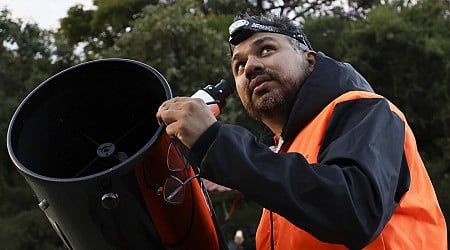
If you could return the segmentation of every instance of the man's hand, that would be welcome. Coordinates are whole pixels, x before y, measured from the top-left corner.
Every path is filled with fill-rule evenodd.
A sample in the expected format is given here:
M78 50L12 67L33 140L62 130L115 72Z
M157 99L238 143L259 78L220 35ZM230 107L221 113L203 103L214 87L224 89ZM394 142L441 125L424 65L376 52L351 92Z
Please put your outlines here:
M158 122L166 124L166 131L168 135L177 137L184 144L190 149L200 136L204 132L213 124L217 121L210 109L202 99L186 97L176 97L166 101L160 106L156 115Z

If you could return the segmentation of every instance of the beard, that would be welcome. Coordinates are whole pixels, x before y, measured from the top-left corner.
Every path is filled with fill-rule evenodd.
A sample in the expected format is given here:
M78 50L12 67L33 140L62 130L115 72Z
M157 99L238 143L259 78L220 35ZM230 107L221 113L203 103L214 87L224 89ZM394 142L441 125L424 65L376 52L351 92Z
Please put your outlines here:
M246 109L250 116L251 116L257 120L262 120L266 117L286 117L290 111L290 107L291 107L295 98L295 91L286 91L277 89L277 90L266 92L258 96L256 101L250 102Z
M247 101L243 103L245 108L250 116L257 120L261 121L267 119L287 120L288 117L294 102L299 88L310 74L310 72L306 64L301 66L300 78L296 81L288 77L280 77L276 72L265 71L258 74L267 75L279 85L269 91L255 93L249 89L246 90L246 97Z

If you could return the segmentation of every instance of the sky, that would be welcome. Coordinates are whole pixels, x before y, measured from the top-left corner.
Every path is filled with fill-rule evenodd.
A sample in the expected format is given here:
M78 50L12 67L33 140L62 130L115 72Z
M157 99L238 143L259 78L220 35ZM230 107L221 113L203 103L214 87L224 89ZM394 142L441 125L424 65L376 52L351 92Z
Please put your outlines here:
M45 29L55 29L59 27L59 20L67 15L68 9L76 4L82 4L85 9L90 9L93 5L93 0L0 0L0 9L7 8L11 13L12 18L19 18L26 22L33 22L38 24L40 28Z

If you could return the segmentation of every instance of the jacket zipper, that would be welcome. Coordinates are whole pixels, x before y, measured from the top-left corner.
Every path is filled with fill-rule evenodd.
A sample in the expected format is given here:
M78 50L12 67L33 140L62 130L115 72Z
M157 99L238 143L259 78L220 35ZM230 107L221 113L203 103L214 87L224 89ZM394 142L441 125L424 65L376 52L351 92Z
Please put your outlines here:
M270 218L270 246L271 250L275 250L274 241L274 226L273 217L273 213L271 210L269 214ZM278 153L279 153L284 143L284 141L282 137L281 136L279 137L274 138L275 140L275 145L270 147L273 152Z

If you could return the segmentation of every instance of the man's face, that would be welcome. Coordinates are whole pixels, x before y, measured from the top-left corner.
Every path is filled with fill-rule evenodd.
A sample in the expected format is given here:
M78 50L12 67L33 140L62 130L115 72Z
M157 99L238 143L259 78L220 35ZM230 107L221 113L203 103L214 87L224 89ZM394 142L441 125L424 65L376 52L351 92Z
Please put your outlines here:
M307 52L303 52L299 53L294 50L287 36L275 33L260 32L254 34L249 38L234 47L231 64L238 94L244 106L251 116L264 122L275 119L279 122L285 122L296 95L297 90L312 70L313 64L309 63L306 56Z

